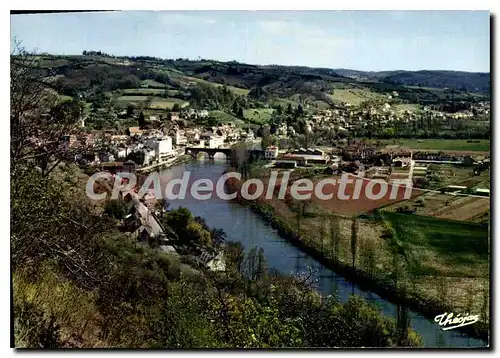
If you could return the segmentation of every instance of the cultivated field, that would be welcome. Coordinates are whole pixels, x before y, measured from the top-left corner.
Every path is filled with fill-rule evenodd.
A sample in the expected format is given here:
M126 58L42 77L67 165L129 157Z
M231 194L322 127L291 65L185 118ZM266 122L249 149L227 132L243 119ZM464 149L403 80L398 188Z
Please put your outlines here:
M387 97L377 93L363 89L353 88L349 89L335 89L333 94L331 96L334 101L345 102L350 103L354 105L358 105L365 101L370 100L383 99L387 99Z
M481 197L461 196L432 192L428 192L416 198L391 205L383 208L385 211L396 212L399 207L409 206L416 209L416 214L423 216L428 216L446 219L475 222L482 222L488 220L490 205L490 200L486 197Z
M414 149L420 149L452 151L469 151L490 152L490 141L486 139L477 140L479 141L479 143L473 142L467 142L467 140L461 139L423 139L419 140L415 139L412 140L408 139L398 139L387 144L395 145L396 144Z

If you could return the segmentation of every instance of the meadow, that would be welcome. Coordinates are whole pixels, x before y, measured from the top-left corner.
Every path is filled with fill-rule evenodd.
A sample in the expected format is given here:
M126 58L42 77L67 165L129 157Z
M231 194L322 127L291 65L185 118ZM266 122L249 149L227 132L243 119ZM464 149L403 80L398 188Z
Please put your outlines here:
M412 149L419 149L456 151L467 151L490 152L490 140L485 139L477 140L473 142L468 142L464 139L398 139L395 143L391 142L391 144L397 144L408 147Z

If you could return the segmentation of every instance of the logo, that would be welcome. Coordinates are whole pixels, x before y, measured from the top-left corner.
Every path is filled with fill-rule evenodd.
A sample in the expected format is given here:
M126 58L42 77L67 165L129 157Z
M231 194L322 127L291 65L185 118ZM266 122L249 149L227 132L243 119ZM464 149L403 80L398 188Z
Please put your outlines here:
M475 323L479 321L479 315L469 315L469 314L462 316L459 314L456 316L454 316L454 313L442 313L444 314L437 315L434 320L441 326L443 331L449 330L469 325Z

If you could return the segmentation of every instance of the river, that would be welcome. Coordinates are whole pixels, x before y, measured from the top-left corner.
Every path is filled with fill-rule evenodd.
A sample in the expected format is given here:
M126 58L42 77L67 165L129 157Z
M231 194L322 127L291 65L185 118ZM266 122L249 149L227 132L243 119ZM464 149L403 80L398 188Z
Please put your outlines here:
M229 241L238 241L242 243L247 251L254 247L262 247L270 270L276 270L282 273L291 275L308 273L311 268L316 287L322 293L326 295L336 293L343 302L352 294L360 296L371 302L379 308L384 315L396 317L396 305L384 299L372 292L361 289L334 272L328 269L289 243L278 235L277 231L266 223L248 207L214 198L202 201L196 200L187 195L185 199L169 201L171 208L186 207L196 216L202 216L210 227L223 229L226 233ZM468 337L452 330L444 331L433 321L414 311L410 311L410 326L423 337L425 347L484 347L488 344L481 340ZM163 170L161 175L171 178L180 178L185 171L190 171L190 183L197 179L211 179L215 184L226 168L225 162L200 160L186 163Z

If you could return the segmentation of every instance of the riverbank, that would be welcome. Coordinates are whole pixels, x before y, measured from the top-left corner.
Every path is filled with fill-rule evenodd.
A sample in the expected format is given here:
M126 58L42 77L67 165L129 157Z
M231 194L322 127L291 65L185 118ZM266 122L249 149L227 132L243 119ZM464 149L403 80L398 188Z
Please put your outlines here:
M239 196L235 201L248 206L274 228L278 231L280 236L328 268L340 274L363 289L372 291L394 303L405 305L414 310L420 312L433 321L435 316L446 312L477 314L476 310L472 309L467 311L457 304L457 292L453 290L453 284L457 278L447 277L438 279L431 275L416 278L405 271L391 270L400 264L392 258L388 251L387 244L388 238L378 238L384 235L384 229L378 219L372 216L367 216L358 220L360 226L357 253L354 267L350 259L350 240L345 238L350 236L351 226L351 219L339 217L337 225L344 238L339 244L336 253L332 253L332 246L322 239L318 241L318 236L330 235L321 225L328 224L324 218L312 219L303 218L300 228L300 235L297 234L294 213L285 213L283 201L276 203L272 201L246 201ZM472 337L488 340L489 331L488 322L480 322L475 324L463 327L460 331ZM235 181L228 181L230 190L236 192L239 188L239 183ZM367 263L369 257L378 255L377 259ZM395 257L396 260L403 261L403 257ZM482 297L477 296L475 302ZM450 303L450 296L454 299ZM381 263L382 257L385 262Z
M169 160L148 166L137 169L137 172L141 174L146 174L159 169L164 169L181 164L182 164L189 161L193 159L191 155L187 154L184 154L172 160Z

